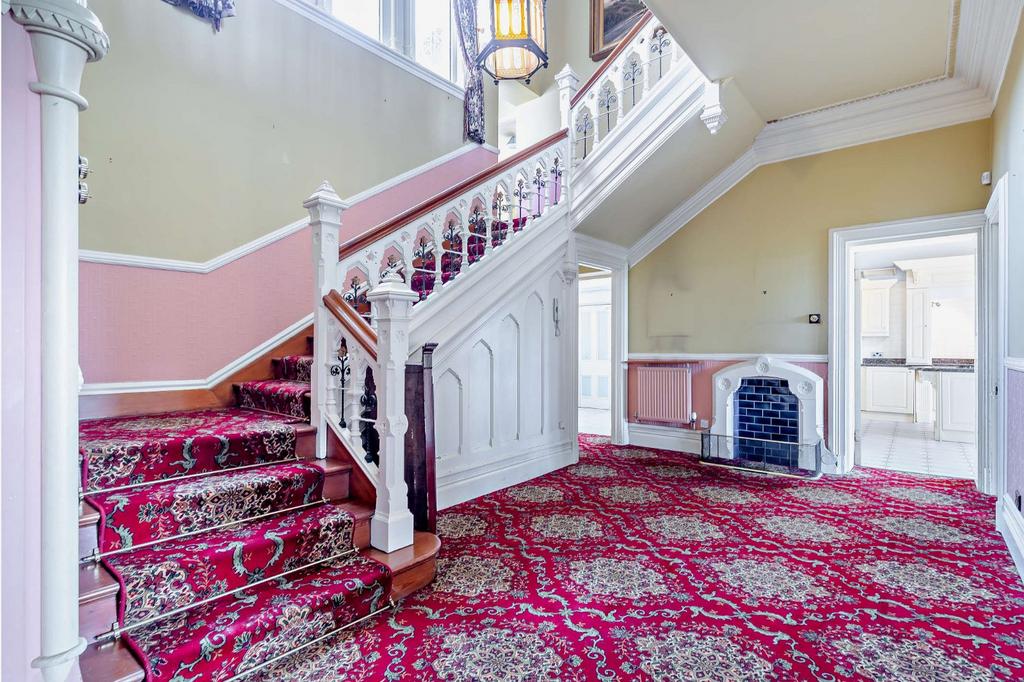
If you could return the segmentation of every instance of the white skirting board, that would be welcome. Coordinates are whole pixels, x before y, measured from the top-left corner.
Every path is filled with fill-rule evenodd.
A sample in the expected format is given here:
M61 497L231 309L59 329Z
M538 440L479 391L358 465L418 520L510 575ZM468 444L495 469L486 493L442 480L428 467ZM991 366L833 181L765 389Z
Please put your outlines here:
M996 525L1006 541L1019 575L1024 583L1024 514L1017 510L1010 496L1004 494L997 503L996 516Z
M695 454L699 454L701 450L701 437L699 432L690 430L662 426L628 423L628 436L629 444L640 446Z
M514 460L498 462L494 466L454 472L437 478L437 503L439 509L445 509L463 502L552 472L578 462L578 453L571 442L555 444L545 444L516 454Z

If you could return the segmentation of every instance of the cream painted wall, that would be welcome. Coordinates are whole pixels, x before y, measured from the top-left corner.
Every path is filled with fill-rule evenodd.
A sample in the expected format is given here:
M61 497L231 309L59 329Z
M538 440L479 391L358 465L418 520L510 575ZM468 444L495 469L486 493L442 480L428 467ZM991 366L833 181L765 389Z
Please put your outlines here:
M996 180L1006 173L1010 173L1009 193L1012 213L1009 229L1009 263L1014 264L1024 263L1024 183L1022 176L1024 169L1024 73L1024 17L1018 27L1016 39L1001 88L998 102L993 117L993 176ZM1010 266L1009 275L1008 355L1024 358L1024 268Z
M788 353L823 354L827 352L827 241L829 228L984 208L990 189L979 184L980 173L991 167L991 121L985 120L760 167L629 271L629 352ZM823 313L823 325L807 324L808 313Z
M113 42L109 57L86 71L82 91L92 105L81 119L81 148L97 172L88 179L93 196L81 215L81 248L203 262L304 216L301 202L327 177L341 196L350 196L463 145L462 101L376 56L272 0L240 3L237 17L226 20L220 34L185 11L157 1L92 0L91 7L101 18ZM488 134L495 141L496 89L487 85Z
M540 95L554 86L554 77L568 62L580 78L582 85L594 72L600 66L600 62L594 62L590 56L590 0L548 0L547 13L549 68L541 71L533 78L529 87Z

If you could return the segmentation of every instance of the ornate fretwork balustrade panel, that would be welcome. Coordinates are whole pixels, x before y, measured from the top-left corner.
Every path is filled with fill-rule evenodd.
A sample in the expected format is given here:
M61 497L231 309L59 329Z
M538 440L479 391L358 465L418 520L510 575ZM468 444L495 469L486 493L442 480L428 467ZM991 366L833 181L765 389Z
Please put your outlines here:
M689 67L691 62L661 23L652 15L647 15L615 50L596 77L571 98L570 110L572 161L577 165L592 156L606 138L636 110L645 98L649 97L668 76L677 70Z
M499 257L502 247L536 222L561 201L566 187L564 169L570 152L565 134L493 176L437 205L426 213L388 230L386 234L373 241L356 239L342 247L338 273L342 279L332 287L341 292L346 303L375 327L376 323L367 295L392 271L418 295L417 303L435 299L457 284L461 273L490 257Z

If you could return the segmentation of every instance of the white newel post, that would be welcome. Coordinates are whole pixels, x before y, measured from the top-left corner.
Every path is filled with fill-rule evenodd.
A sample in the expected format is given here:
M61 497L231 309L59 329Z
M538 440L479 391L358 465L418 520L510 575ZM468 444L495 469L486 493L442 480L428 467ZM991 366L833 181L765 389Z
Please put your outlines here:
M409 353L409 330L412 305L418 297L395 272L391 272L367 296L375 312L378 338L378 374L376 378L378 414L376 427L380 437L380 455L375 512L371 522L371 543L374 548L389 552L411 545L413 541L413 518L408 507L408 491L405 479L405 460L404 445L408 422L405 413L405 367Z
M559 89L559 104L561 119L561 127L571 129L571 102L572 98L577 92L579 88L579 77L568 63L554 76Z
M72 0L16 0L11 3L12 17L29 32L38 79L28 87L41 96L41 307L41 475L40 515L42 560L41 565L41 653L32 662L46 680L66 680L77 669L77 658L87 644L79 635L77 538L79 509L78 424L79 369L78 364L78 295L79 191L79 115L89 104L78 92L86 61L97 61L105 55L110 43L97 17L83 5Z
M323 297L340 285L338 272L340 231L342 214L349 207L337 194L329 182L325 179L320 186L302 205L308 210L312 237L312 253L315 282L313 302L314 318L314 359L311 375L311 424L316 426L316 457L326 458L327 425L323 416L327 413L328 392L331 388L327 379L330 365L337 363L331 330L330 314L322 302Z

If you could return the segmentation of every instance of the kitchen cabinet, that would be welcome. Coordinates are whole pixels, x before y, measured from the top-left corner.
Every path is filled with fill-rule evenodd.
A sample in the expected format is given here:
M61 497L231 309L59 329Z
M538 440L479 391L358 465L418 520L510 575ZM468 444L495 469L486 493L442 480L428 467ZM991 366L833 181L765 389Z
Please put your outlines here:
M907 293L906 324L906 364L911 365L928 365L932 362L931 345L931 299L929 289L925 288L908 288Z
M877 280L861 279L861 335L868 337L886 337L890 335L891 302L890 297L890 291L896 280L892 279Z
M935 439L943 441L973 443L976 439L978 397L975 373L959 373L941 372L938 377L937 401Z
M915 408L915 370L904 367L871 366L862 368L862 402L861 409L865 411L913 415Z

